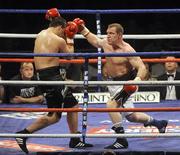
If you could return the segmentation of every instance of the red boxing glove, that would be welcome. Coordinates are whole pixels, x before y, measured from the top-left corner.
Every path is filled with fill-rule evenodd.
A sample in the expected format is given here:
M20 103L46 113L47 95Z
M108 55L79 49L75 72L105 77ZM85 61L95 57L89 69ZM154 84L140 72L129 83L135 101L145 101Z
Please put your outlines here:
M68 22L64 32L65 32L66 37L69 37L67 38L73 39L75 35L78 31L78 27L76 23L71 21L72 22Z
M124 102L125 104L128 99L133 93L137 91L138 87L135 85L124 85L122 90L113 97L112 99L114 99L118 104L123 106Z
M85 27L85 23L82 19L78 18L76 18L72 21L75 22L77 24L78 28L78 32L79 32L85 37L91 32Z
M84 25L85 23L82 19L78 18L76 18L72 21L74 22L79 26L80 25Z
M77 24L78 28L78 32L80 32L84 29L83 25L85 25L85 23L82 19L78 18L76 18L72 21L75 22Z
M129 94L132 94L137 91L138 87L135 85L124 85L123 89L125 89L123 90Z
M57 17L61 16L60 15L60 14L57 8L50 8L52 9L47 10L45 17L46 20L52 20L52 18Z

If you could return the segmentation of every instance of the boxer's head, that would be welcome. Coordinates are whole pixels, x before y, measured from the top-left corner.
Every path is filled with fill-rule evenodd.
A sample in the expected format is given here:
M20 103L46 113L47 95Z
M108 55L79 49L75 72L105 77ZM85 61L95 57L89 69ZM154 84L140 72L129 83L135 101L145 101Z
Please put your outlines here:
M121 24L117 23L113 23L109 25L108 24L107 33L107 40L110 45L116 44L118 41L122 39L122 36L124 32L123 26L122 28Z

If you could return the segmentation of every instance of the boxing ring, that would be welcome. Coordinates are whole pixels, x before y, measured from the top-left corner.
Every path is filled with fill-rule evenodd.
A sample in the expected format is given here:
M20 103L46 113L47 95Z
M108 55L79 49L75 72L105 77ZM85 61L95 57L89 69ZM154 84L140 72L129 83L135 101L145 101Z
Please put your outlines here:
M52 138L29 138L28 143L28 147L31 155L37 152L50 152L56 154L60 153L73 154L74 152L78 154L86 154L90 153L95 154L99 154L104 151L104 146L108 145L114 141L114 138L87 138L87 142L93 143L95 147L91 148L81 149L82 150L68 148L69 138ZM179 152L180 150L178 145L180 141L179 137L164 137L160 138L154 137L144 137L138 138L139 137L132 138L128 138L129 144L129 148L121 150L114 150L117 152L121 152L122 154L126 154L134 152L141 154L146 152L148 154L150 152L153 154L163 154L163 152ZM26 113L24 112L5 112L1 112L0 117L1 126L0 133L7 133L11 134L33 122L37 118L43 114L38 112L32 114L31 112ZM88 115L88 123L87 134L113 134L113 131L111 129L112 124L107 113L90 112ZM180 133L180 118L178 110L177 112L149 112L149 114L155 117L169 120L169 124L166 130L167 134L174 134L175 135ZM9 138L0 138L0 154L24 154L19 148L16 143L13 137ZM156 135L158 131L154 128L145 128L140 124L132 123L125 121L124 124L126 133L135 135L144 134L148 135L152 134ZM54 135L63 134L67 134L68 127L66 122L65 113L60 122L54 125L44 129L35 134L56 134ZM179 105L178 101L172 102L163 102L156 104L136 104L136 107L153 107L151 108L160 107L178 107ZM45 108L47 105L32 105L27 104L23 105L1 105L1 107L12 108L18 108L16 107L27 108L29 107L34 108ZM106 106L103 104L90 104L88 108L102 108ZM82 126L81 122L82 120L82 113L79 113L79 126Z
M66 113L63 113L63 117L59 123L41 130L34 134L19 134L18 137L30 137L27 144L30 154L100 154L104 151L104 147L112 143L117 135L115 135L111 129L112 123L110 120L107 112L112 111L143 111L148 113L152 116L159 119L167 119L169 122L165 134L159 134L156 128L151 127L145 128L140 124L124 121L125 132L126 133L118 136L127 137L128 139L129 145L128 149L116 150L114 151L123 154L164 154L170 154L174 152L180 152L179 144L180 130L179 101L161 101L160 103L142 104L135 104L135 109L109 109L105 108L105 104L88 104L88 93L87 88L90 86L123 85L128 83L123 81L101 81L101 65L106 61L100 57L121 56L121 57L134 56L180 56L180 51L158 52L142 52L121 54L109 53L101 53L101 49L98 49L98 53L81 53L67 54L63 53L57 54L43 54L21 53L0 52L0 62L21 62L25 61L32 62L34 61L28 57L37 56L41 56L45 57L49 56L56 57L82 57L85 59L60 60L60 63L84 63L84 81L28 81L12 81L4 80L0 81L0 85L30 85L34 84L41 85L55 85L80 86L84 87L84 97L83 104L77 109L47 109L46 105L32 104L34 105L26 104L0 104L0 154L24 154L19 148L13 137L16 137L15 132L25 127L40 116L49 111L57 111L70 112L75 111L79 112L79 127L82 127L82 134L68 134L68 127L65 119ZM89 13L96 13L97 34L103 37L100 30L100 13L143 13L148 12L157 13L157 11L161 13L168 13L172 12L179 13L179 9L153 10L116 10L112 11L104 10L99 10L93 11L89 10L83 11L85 10L61 10L62 13ZM81 137L86 141L94 144L94 148L78 149L72 149L68 148L69 137ZM125 39L165 39L180 38L179 34L167 35L125 35ZM166 81L140 81L136 82L132 81L127 84L161 86L172 85L180 85L180 81L174 81L170 82ZM98 63L97 81L88 81L88 63ZM10 34L0 33L0 37L31 38L37 37L35 34ZM153 63L160 62L165 62L168 60L156 58L158 59L143 59L144 62L149 62ZM23 13L45 13L46 10L23 10ZM13 13L22 12L22 10L8 10L2 9L0 13L8 11L8 13ZM180 59L173 59L169 61L179 62ZM77 35L76 39L83 39L81 36ZM25 58L16 58L18 57L27 57ZM9 57L16 57L14 58L7 58Z

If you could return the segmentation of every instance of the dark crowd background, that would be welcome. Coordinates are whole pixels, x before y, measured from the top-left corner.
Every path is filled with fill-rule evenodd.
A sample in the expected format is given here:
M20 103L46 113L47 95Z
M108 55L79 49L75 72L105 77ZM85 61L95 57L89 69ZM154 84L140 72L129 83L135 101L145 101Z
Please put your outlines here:
M0 0L0 9L48 9L54 7L61 9L125 9L165 9L180 8L180 2L177 0ZM125 30L125 34L176 34L180 32L180 13L166 13L162 14L158 13L130 14L107 14L101 15L101 28L102 34L105 34L107 25L113 22L119 22L124 26ZM39 13L34 14L14 13L16 14L8 13L0 13L0 33L16 33L35 34L44 29L48 27L48 21L45 20L44 15ZM172 39L140 40L132 40L125 40L130 43L138 52L145 51L180 51L180 39ZM32 52L34 44L34 39L27 39L5 38L0 38L0 52ZM72 20L77 17L79 17L85 20L87 26L92 32L96 33L96 22L95 15L81 14L62 14L62 16L68 20ZM3 79L9 79L18 72L19 64L13 63L2 63L2 73ZM82 40L77 39L75 42L75 52L95 52L98 50L89 45L86 40Z

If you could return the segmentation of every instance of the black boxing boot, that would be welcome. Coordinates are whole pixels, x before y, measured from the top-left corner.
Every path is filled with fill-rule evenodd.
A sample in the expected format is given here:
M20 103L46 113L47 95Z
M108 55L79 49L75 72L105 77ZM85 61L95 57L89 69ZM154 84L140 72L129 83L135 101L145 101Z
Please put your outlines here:
M123 149L128 148L128 142L126 138L117 138L115 142L113 144L106 147L104 148L107 149ZM121 134L125 132L124 131L123 127L117 127L113 126L112 128L117 134Z
M24 151L27 155L29 152L26 145L26 143L27 137L15 137L15 139L17 143L23 152ZM16 132L18 134L29 134L30 132L26 129Z
M93 145L88 143L84 143L79 139L81 138L71 138L69 143L69 147L72 148L82 149L88 147L93 147ZM76 132L79 133L81 132Z
M168 122L167 120L158 120L151 118L150 121L144 124L144 127L150 126L154 126L158 129L159 133L165 133Z

